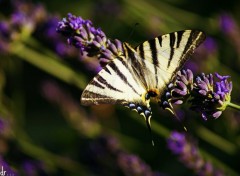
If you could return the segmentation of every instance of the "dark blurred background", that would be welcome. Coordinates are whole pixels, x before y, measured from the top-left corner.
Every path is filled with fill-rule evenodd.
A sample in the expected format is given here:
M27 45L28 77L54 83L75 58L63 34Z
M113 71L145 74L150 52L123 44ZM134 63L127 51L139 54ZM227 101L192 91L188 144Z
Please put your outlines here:
M166 140L171 132L176 130L183 131L181 124L168 112L164 111L156 104L152 104L153 110L152 124L155 147L151 143L151 139L143 118L136 113L117 105L105 105L86 107L80 105L80 98L82 91L90 80L101 69L96 58L85 58L81 57L79 50L67 44L66 38L56 32L57 22L70 13L92 21L95 27L100 27L109 38L128 42L134 46L144 41L163 34L184 29L200 29L206 33L207 39L197 50L193 57L185 66L193 70L196 75L202 72L209 73L217 72L222 75L230 75L233 83L233 89L231 97L232 102L240 104L239 86L240 66L240 32L239 28L240 10L240 2L236 0L224 1L195 1L185 0L177 1L161 0L138 1L122 0L70 1L44 0L40 1L0 0L0 146L0 164L7 173L11 172L15 175L202 175L195 169L168 149ZM186 104L175 107L188 130L187 132L205 162L215 169L223 171L227 175L239 175L240 139L240 112L234 109L227 108L218 119L203 120L200 113L192 112Z

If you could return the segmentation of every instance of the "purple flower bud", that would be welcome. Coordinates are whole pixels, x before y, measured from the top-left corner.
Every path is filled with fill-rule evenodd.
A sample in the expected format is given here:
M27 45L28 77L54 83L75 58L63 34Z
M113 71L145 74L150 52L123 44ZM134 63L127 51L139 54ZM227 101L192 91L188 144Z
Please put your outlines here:
M173 104L174 104L178 105L183 104L183 100L173 100Z
M216 73L215 72L215 76L222 81L222 80L226 80L227 79L231 77L229 75L225 76L221 76L220 74Z
M176 84L181 90L186 91L187 89L186 84L183 83L185 82L176 81ZM187 82L187 81L186 80L186 82Z
M112 56L114 56L112 52L108 49L107 49L102 52L102 56L109 60L111 60L115 57Z
M209 83L208 85L207 83L203 81L199 81L198 85L200 89L206 91L204 92L208 91L208 87Z
M218 118L222 113L222 111L218 111L214 113L213 114L212 116L215 118Z
M188 93L185 91L183 91L179 89L175 88L173 91L173 93L175 93L181 96L184 96Z
M204 96L208 95L207 94L207 91L203 90L199 90L199 93L203 95Z

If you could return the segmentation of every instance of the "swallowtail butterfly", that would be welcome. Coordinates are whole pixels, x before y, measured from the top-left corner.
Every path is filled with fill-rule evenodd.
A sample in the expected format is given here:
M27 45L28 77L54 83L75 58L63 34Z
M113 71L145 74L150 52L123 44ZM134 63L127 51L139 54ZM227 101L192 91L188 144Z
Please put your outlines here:
M151 131L150 124L150 120L152 113L150 105L150 98L154 99L159 102L162 94L169 83L175 78L176 74L182 67L185 62L193 53L196 47L197 47L205 40L205 35L203 32L196 30L184 30L163 35L147 41L134 48L127 43L123 43L124 54L113 60L104 67L92 80L87 86L83 92L81 98L81 104L86 105L109 104L118 104L126 106L144 116L148 127Z

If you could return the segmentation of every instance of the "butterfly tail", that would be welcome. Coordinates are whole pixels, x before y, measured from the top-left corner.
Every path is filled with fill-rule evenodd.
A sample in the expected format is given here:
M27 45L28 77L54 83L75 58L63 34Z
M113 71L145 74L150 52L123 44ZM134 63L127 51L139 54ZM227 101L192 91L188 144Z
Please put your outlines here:
M124 104L125 107L129 108L134 111L135 111L139 114L143 116L146 122L147 127L150 133L152 141L152 145L154 146L154 143L152 135L151 124L151 120L150 122L152 113L150 106L148 105L144 106L146 105L142 105L131 102L131 103Z
M151 138L152 142L152 146L154 146L154 142L152 134L151 125L150 121L151 117L152 116L147 116L149 117L145 117L147 127L150 133Z

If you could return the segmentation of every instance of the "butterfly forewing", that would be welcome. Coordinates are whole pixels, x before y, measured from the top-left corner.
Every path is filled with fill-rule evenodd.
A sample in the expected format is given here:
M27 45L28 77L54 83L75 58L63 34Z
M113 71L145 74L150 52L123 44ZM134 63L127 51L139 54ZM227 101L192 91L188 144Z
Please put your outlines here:
M144 65L146 73L152 72L152 75L146 74L147 86L149 88L155 88L155 87L161 91L171 80L174 76L177 71L181 69L181 68L185 62L194 51L194 49L198 46L203 42L205 38L205 34L203 32L194 30L187 30L175 32L157 37L151 40L145 42L136 47L136 51L139 56L138 58L140 63Z

